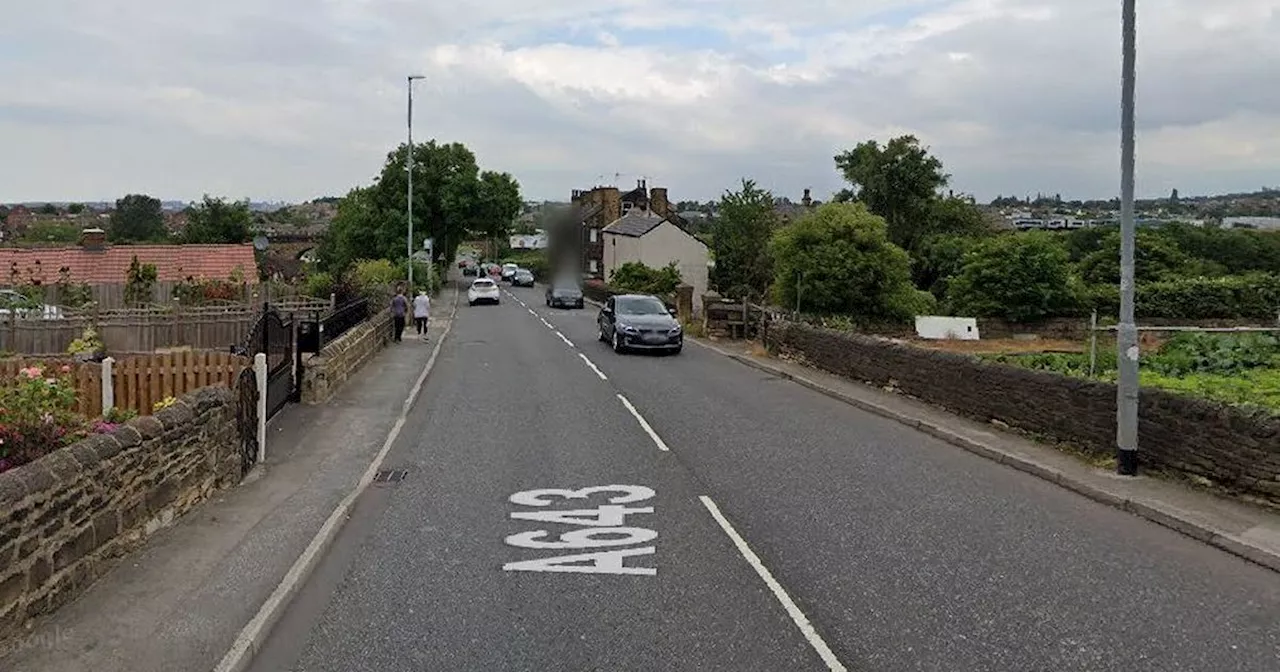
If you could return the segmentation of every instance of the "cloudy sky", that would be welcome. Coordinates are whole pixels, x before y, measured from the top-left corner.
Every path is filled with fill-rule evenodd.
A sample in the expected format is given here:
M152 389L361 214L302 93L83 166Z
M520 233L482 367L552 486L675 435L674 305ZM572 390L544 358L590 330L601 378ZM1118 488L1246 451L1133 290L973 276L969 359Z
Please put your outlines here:
M415 94L415 138L465 142L484 166L514 173L530 199L566 199L572 188L640 179L669 187L672 199L710 199L745 176L795 199L806 186L822 198L841 187L831 156L861 141L914 132L944 161L956 189L988 199L1000 194L1060 193L1065 197L1110 197L1118 191L1119 4L1118 0L475 0L457 4L413 0L12 0L0 25L0 201L110 199L138 190L167 199L194 199L204 193L261 200L299 200L342 193L376 174L388 150L404 138L406 74L424 74ZM1280 184L1280 0L1139 0L1138 192L1199 194Z

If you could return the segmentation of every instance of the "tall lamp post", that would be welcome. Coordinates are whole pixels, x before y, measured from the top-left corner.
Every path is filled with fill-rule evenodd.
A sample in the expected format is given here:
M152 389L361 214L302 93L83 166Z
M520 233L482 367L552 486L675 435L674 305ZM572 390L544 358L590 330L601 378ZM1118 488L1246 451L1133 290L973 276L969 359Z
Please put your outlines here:
M412 130L413 112L413 82L425 78L421 75L409 75L407 79L408 100L407 98L407 157L406 161L407 179L407 218L408 222L407 245L407 259L408 267L407 272L408 284L412 290L413 284L413 256L414 252L413 239L413 173L414 163Z
M1121 247L1120 312L1117 333L1118 368L1117 405L1117 472L1122 475L1137 475L1139 395L1139 348L1135 318L1134 256L1135 248L1134 194L1135 188L1135 141L1136 17L1135 0L1122 0L1122 13L1121 184Z

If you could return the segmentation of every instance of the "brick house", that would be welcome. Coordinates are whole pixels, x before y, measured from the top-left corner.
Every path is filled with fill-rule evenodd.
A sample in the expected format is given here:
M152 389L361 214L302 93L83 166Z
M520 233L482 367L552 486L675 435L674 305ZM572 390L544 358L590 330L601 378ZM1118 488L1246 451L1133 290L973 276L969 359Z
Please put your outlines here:
M646 180L638 180L636 188L624 193L614 186L598 186L588 190L573 190L571 199L575 212L574 217L581 222L581 271L603 279L605 271L603 229L630 213L647 213L671 221L683 230L688 230L688 225L671 207L666 188L647 188Z

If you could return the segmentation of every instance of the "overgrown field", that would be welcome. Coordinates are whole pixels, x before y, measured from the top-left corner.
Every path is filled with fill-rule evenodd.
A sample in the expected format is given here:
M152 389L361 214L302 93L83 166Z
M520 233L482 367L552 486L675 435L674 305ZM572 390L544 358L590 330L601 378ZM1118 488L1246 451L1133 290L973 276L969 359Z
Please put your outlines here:
M1280 337L1260 333L1222 334L1189 332L1178 334L1161 345L1157 351L1144 353L1140 375L1141 385L1247 407L1261 407L1280 414ZM1089 377L1089 354L1064 353L1006 354L980 355L986 360L1080 377ZM1116 353L1114 347L1099 347L1095 378L1112 381L1116 379Z

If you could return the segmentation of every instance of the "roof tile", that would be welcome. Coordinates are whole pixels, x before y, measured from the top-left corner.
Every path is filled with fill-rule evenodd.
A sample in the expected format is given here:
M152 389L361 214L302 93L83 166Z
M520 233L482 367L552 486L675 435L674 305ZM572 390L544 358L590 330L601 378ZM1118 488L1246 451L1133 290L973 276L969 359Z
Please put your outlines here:
M116 284L125 282L127 271L135 254L141 263L155 264L158 281L181 281L189 276L199 279L228 279L238 267L247 282L257 283L255 251L251 244L192 244L187 245L111 245L102 250L89 250L79 247L45 248L0 248L0 281L6 281L11 268L16 264L20 277L38 279L45 283L57 282L61 267L68 267L71 280L93 284Z

